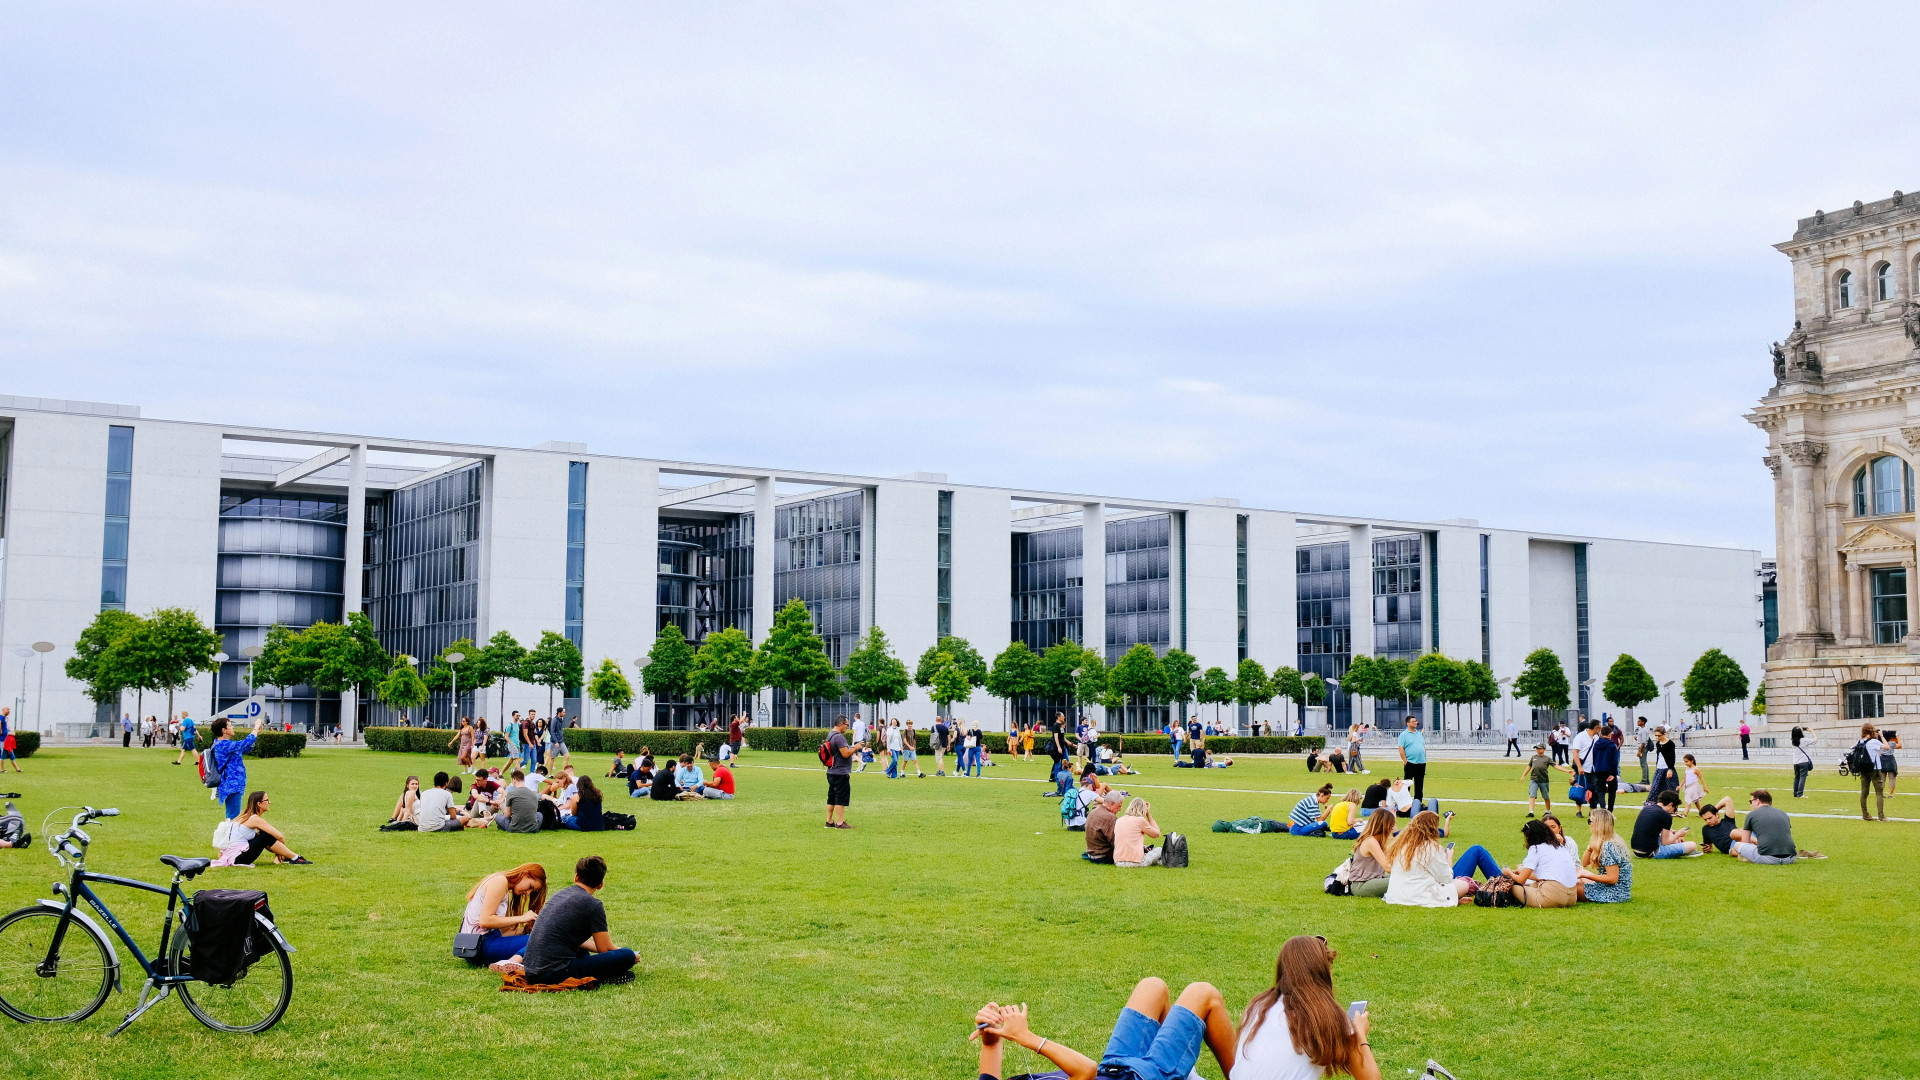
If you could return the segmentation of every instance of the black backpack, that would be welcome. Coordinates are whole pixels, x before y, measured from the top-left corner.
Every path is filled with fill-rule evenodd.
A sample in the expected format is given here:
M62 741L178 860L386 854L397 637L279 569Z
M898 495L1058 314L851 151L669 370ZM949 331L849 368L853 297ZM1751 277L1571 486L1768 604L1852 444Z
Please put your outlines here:
M1875 761L1862 739L1849 752L1846 759L1846 763L1850 772L1856 775L1862 775L1878 770L1879 762Z
M1160 865L1169 868L1189 868L1188 842L1185 835L1177 832L1169 832L1166 838L1164 853Z

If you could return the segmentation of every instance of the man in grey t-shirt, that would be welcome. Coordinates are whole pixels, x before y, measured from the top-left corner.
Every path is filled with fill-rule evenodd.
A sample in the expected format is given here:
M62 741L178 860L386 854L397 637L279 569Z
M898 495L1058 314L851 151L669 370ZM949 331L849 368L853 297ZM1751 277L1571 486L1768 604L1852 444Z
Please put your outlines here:
M832 733L827 739L828 761L826 769L828 787L826 827L838 829L852 828L845 820L845 812L850 800L850 778L852 770L852 758L860 746L848 737L848 721L842 716L836 719Z
M511 775L512 782L502 796L503 811L494 815L494 827L516 833L532 833L540 830L540 819L538 810L539 796L530 788L525 785L525 773L516 769Z
M1750 811L1746 820L1746 832L1752 835L1752 842L1737 842L1732 845L1732 854L1743 861L1760 864L1788 864L1796 861L1797 850L1792 836L1789 815L1772 806L1770 792L1764 788L1750 792Z

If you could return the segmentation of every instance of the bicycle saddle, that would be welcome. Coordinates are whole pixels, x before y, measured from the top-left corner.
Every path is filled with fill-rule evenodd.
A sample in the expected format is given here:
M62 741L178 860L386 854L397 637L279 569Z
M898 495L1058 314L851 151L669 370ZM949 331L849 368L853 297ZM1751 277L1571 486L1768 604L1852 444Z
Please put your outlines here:
M170 855L163 855L160 859L162 863L174 868L182 877L190 879L207 869L213 861L205 858L192 858Z

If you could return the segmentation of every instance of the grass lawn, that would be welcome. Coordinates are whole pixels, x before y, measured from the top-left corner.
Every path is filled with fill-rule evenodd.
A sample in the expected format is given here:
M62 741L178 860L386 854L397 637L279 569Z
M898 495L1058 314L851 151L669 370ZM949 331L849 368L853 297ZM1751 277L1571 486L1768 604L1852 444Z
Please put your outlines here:
M1920 1077L1920 940L1912 913L1916 824L1796 817L1796 840L1832 858L1788 867L1754 867L1715 857L1636 865L1633 903L1566 910L1410 909L1322 894L1321 881L1350 845L1328 840L1210 833L1215 818L1282 817L1309 782L1298 758L1255 760L1199 775L1151 758L1126 786L1152 800L1161 823L1191 836L1191 869L1120 871L1081 863L1082 836L1061 831L1055 801L1041 798L1043 764L1000 766L982 780L855 777L851 832L823 830L824 781L811 755L749 753L733 803L619 802L641 819L635 833L380 834L405 775L451 766L452 758L322 748L297 759L252 762L250 784L274 795L274 819L315 866L210 870L197 885L264 888L295 947L295 998L286 1020L263 1037L214 1035L169 1001L108 1041L135 994L117 996L81 1026L24 1026L0 1018L0 1076L285 1078L306 1069L341 1077L568 1076L701 1077L974 1077L970 1015L986 999L1029 1002L1037 1031L1097 1057L1128 988L1143 975L1215 982L1236 1011L1270 980L1278 945L1292 933L1322 933L1337 947L1337 994L1372 1001L1373 1045L1387 1077L1405 1077L1433 1056L1463 1078ZM503 995L490 971L469 969L448 952L466 892L482 874L535 859L561 884L578 856L606 855L613 938L643 954L640 981L583 995ZM89 748L44 750L5 778L37 836L42 815L68 802L119 806L124 816L92 825L91 869L165 882L159 854L206 855L216 812L191 770L160 751ZM1787 769L1708 767L1715 796L1770 785L1787 811L1848 813L1854 798L1829 770L1815 775L1813 798L1791 801ZM1446 799L1512 800L1525 792L1517 763L1435 763L1428 793ZM1454 838L1517 862L1525 806L1459 801ZM57 868L37 842L33 851L0 851L0 913L49 895ZM157 939L161 902L122 890L102 890L143 948ZM1046 1066L1016 1048L1009 1071ZM608 759L581 755L575 765L600 774ZM1903 794L1889 813L1914 817Z

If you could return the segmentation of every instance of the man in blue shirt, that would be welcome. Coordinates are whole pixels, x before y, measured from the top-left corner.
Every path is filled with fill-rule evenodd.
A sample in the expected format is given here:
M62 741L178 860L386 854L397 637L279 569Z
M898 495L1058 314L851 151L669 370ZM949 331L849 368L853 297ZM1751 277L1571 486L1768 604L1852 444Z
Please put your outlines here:
M181 734L180 751L174 764L181 765L186 757L197 754L197 724L188 711L181 714Z
M1415 805L1424 805L1424 782L1427 760L1423 734L1420 730L1420 719L1416 716L1408 716L1405 730L1398 738L1399 753L1403 763L1403 776L1412 783Z
M222 802L226 817L229 821L239 818L242 807L242 796L246 788L247 775L244 757L253 747L264 725L264 713L256 718L252 732L242 737L227 717L221 717L214 720L211 731L214 742L211 748L212 769L219 776L213 797Z

